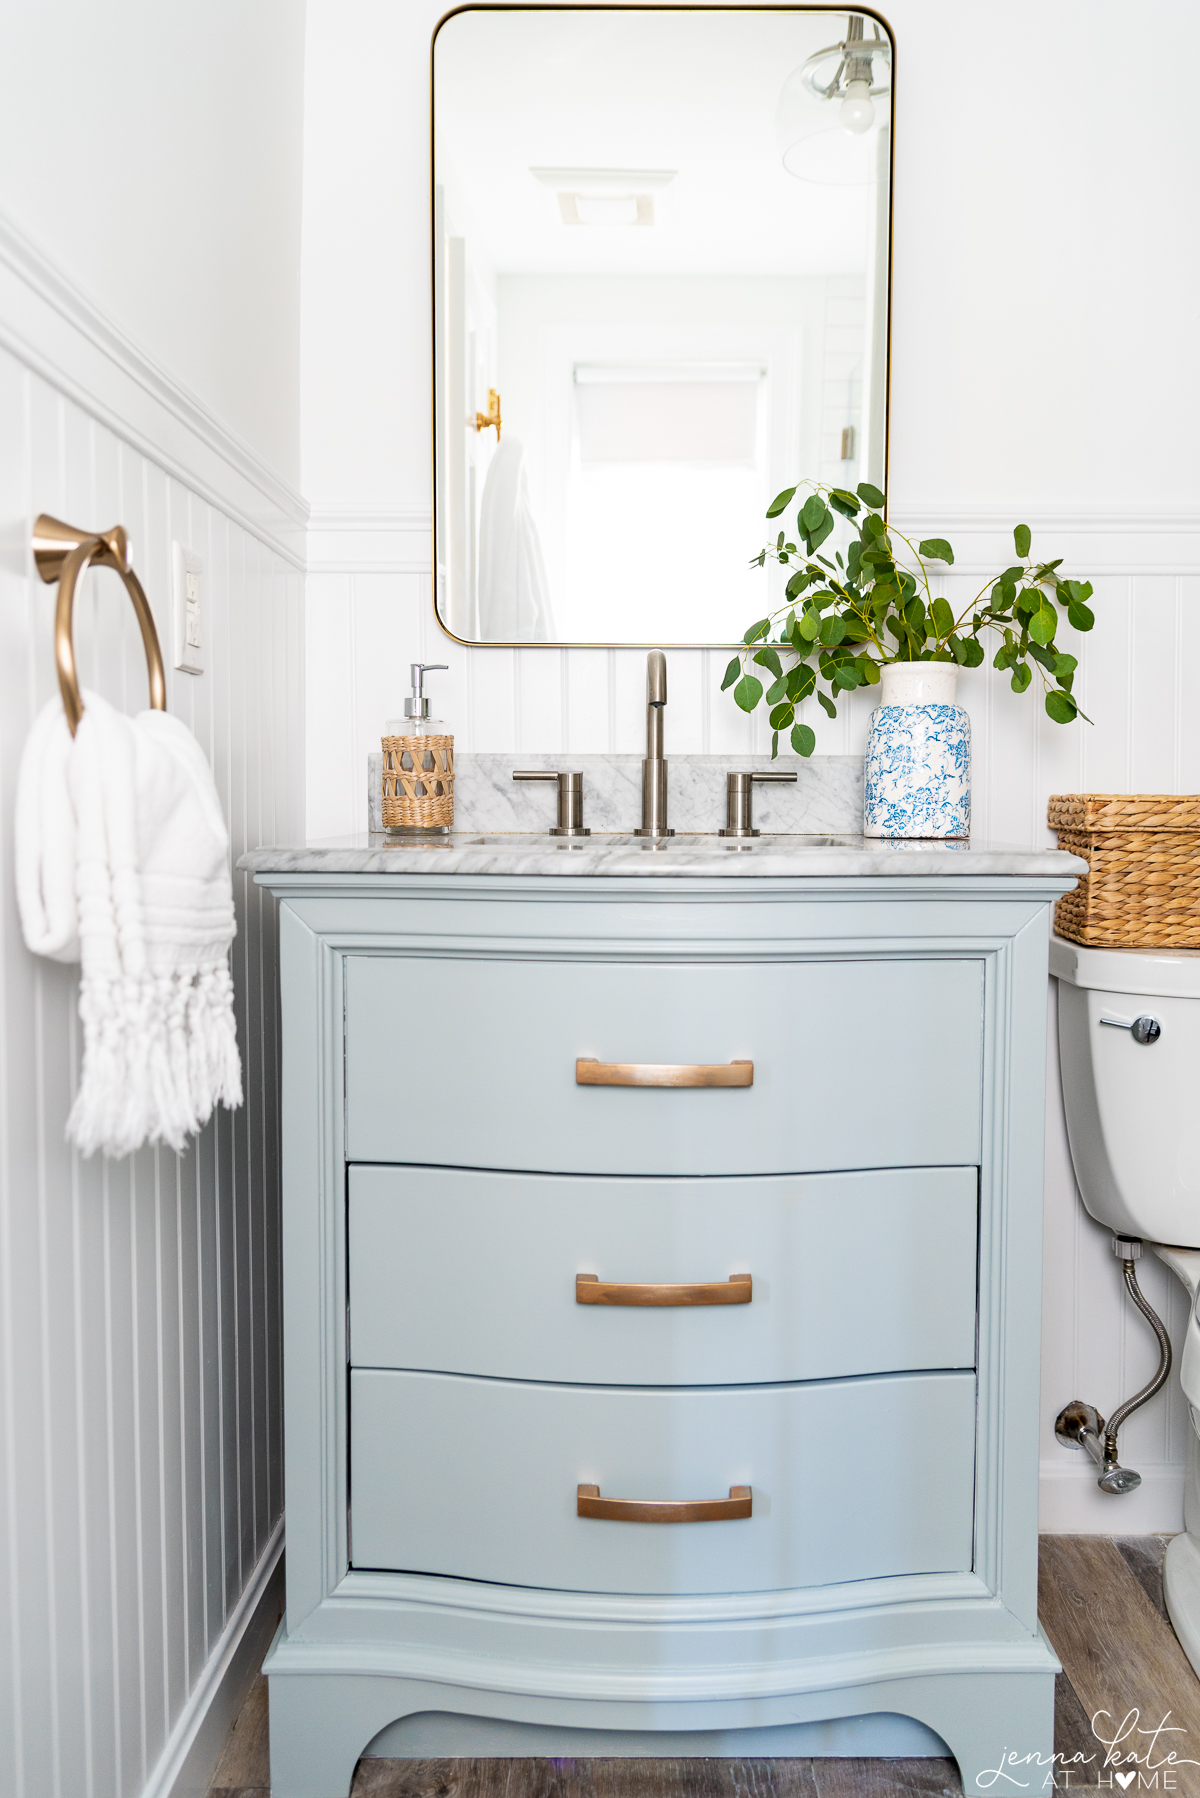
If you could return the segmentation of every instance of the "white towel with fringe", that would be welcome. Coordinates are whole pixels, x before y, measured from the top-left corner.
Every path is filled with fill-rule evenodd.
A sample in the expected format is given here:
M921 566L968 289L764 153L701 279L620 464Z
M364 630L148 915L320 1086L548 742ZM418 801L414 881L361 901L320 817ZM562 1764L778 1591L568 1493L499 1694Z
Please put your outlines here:
M84 1154L123 1156L147 1143L163 1143L178 1151L206 1122L217 1102L236 1107L243 1099L228 953L235 927L226 825L205 753L182 721L153 710L128 718L91 691L83 692L84 713L73 739L58 697L40 711L24 748L17 781L15 870L19 910L26 944L36 954L81 965L80 1004L83 1038L81 1078L66 1133Z

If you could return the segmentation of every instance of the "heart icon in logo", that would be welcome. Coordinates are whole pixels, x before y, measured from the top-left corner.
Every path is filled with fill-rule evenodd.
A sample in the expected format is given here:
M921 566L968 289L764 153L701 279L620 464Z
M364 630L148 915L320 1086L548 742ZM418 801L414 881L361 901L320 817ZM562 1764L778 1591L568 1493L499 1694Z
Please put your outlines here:
M1115 1773L1116 1782L1126 1791L1136 1776L1135 1772L1129 1772L1127 1773Z

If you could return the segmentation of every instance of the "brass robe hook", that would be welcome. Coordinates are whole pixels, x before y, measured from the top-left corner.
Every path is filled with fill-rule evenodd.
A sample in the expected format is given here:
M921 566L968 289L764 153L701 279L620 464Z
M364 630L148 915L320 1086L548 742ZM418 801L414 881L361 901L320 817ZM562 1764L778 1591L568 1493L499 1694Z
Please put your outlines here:
M62 522L44 513L34 522L33 553L39 576L48 584L58 583L55 623L55 653L61 696L71 735L75 735L83 711L73 649L72 629L74 592L80 573L89 565L112 568L119 574L130 596L139 622L148 668L151 708L166 712L165 672L157 632L146 594L127 560L128 538L123 526L115 526L106 532L90 534Z
M488 389L488 413L477 412L475 418L475 428L478 433L493 426L496 430L498 444L501 436L501 396L496 389Z

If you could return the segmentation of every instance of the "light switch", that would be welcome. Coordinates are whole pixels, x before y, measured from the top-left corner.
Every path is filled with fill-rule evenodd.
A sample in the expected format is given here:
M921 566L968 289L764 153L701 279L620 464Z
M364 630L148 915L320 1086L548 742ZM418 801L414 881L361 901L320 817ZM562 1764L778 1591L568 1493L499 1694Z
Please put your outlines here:
M174 546L174 665L176 669L195 674L204 673L206 624L204 602L203 562L196 552L176 542Z

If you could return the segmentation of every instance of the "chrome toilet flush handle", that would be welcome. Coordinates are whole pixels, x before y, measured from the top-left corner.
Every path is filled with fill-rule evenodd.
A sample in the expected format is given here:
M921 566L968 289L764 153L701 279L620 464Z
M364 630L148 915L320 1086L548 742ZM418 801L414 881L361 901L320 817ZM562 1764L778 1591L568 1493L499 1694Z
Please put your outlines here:
M1153 1016L1142 1015L1132 1021L1106 1017L1100 1017L1099 1024L1129 1030L1134 1041L1142 1045L1154 1044L1162 1034L1161 1024Z

